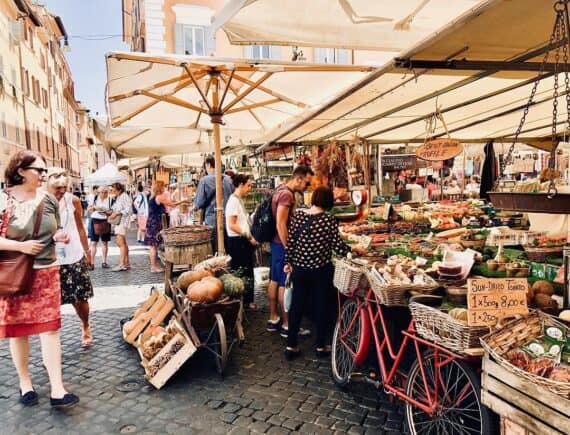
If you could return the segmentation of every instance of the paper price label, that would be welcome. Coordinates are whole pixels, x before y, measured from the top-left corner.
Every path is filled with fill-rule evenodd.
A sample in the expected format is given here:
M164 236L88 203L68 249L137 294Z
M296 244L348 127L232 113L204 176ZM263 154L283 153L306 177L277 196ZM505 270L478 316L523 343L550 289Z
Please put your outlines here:
M468 326L492 326L502 319L519 314L527 314L528 310L526 297L528 286L527 280L523 278L503 279L470 279L468 283Z

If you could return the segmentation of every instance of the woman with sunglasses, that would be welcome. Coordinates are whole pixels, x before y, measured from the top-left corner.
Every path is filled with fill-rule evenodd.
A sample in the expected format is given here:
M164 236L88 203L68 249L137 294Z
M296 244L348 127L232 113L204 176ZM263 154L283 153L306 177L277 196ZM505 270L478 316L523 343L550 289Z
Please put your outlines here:
M13 362L19 378L20 402L25 406L32 406L38 404L38 395L35 390L29 372L29 336L39 334L42 349L43 363L47 370L51 387L51 407L58 408L73 406L79 401L78 397L65 389L62 377L62 355L59 330L61 326L60 308L61 296L59 270L57 263L55 248L56 241L67 244L70 238L59 229L60 221L57 200L50 194L39 189L45 181L47 171L45 158L41 154L30 151L19 151L10 160L5 172L5 178L9 188L0 193L0 217L2 221L0 233L0 251L15 251L34 256L34 262L30 289L24 294L0 297L0 338L10 338L10 348ZM34 233L36 220L40 220L39 229Z
M90 277L90 260L89 245L82 217L82 207L80 199L68 191L70 180L63 168L50 168L48 178L48 191L58 200L61 226L70 239L69 244L64 246L63 254L57 258L60 266L60 280L62 300L62 304L72 304L82 323L82 347L88 347L92 345L93 339L89 321L89 315L90 309L88 300L93 297L93 288Z

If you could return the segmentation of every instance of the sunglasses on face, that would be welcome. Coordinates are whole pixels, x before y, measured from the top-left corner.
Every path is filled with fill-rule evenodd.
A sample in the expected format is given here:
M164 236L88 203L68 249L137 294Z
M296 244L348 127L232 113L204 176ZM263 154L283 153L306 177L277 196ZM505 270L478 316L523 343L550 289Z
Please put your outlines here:
M30 166L31 167L26 167L23 169L28 170L35 170L38 174L43 175L47 174L48 170L45 168L34 167Z

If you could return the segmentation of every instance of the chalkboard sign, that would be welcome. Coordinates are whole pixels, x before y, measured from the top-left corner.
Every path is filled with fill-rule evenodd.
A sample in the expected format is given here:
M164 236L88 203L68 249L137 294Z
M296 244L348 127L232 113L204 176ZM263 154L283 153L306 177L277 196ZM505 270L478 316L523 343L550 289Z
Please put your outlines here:
M417 165L417 157L414 155L385 155L381 157L382 170L385 172L404 170L409 170L416 169Z
M528 288L528 281L524 278L502 279L482 278L468 280L468 326L493 326L503 318L512 317L518 314L528 314L528 309L526 296Z

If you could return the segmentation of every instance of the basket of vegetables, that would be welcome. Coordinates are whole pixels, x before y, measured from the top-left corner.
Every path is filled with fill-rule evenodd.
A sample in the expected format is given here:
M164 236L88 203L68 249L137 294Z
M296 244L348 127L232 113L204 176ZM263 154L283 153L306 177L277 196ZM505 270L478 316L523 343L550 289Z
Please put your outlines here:
M487 238L489 234L489 230L468 230L463 233L460 237L459 242L464 248L469 249L481 249L485 246Z
M543 236L544 237L539 237L529 240L529 244L525 245L524 248L527 256L529 260L537 262L544 262L549 257L561 257L563 252L563 248L566 242L566 238L558 239L550 238Z

